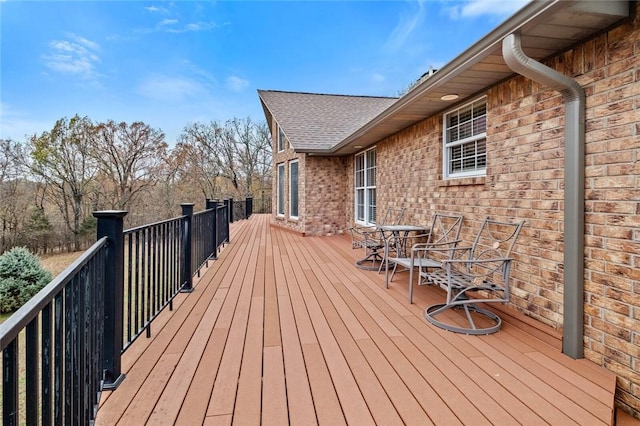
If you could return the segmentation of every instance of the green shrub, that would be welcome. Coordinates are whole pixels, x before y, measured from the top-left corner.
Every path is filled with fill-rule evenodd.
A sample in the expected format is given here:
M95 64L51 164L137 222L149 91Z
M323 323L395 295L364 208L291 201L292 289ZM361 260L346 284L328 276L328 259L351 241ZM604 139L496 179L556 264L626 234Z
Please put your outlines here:
M5 313L15 311L51 281L52 277L51 273L43 269L40 264L38 257L25 248L21 247L16 247L0 256L0 312Z

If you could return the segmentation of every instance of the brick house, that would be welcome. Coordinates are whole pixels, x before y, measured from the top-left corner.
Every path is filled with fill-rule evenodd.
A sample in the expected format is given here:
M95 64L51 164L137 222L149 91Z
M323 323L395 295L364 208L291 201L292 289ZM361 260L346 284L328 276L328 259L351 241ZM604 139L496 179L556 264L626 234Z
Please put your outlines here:
M584 357L617 373L618 379L616 398L618 406L640 418L640 26L640 4L626 1L533 1L434 74L427 75L399 99L267 91L258 91L274 139L274 223L311 236L341 233L355 224L375 224L376 212L391 207L406 207L406 221L427 224L433 211L465 214L462 239L469 242L483 217L527 220L514 253L511 308L562 332L563 352L574 358Z

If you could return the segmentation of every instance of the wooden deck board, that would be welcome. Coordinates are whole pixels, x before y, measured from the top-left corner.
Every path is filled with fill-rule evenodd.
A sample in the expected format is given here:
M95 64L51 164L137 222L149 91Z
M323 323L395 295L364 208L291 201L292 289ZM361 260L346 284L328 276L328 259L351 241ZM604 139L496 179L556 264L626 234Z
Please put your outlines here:
M194 282L194 292L177 296L175 310L163 312L154 322L151 339L140 338L125 352L123 362L126 379L116 391L104 393L96 425L229 424L358 424L612 424L615 375L585 360L576 361L560 354L554 341L551 346L535 337L542 336L548 343L554 333L524 331L535 329L529 323L520 329L509 320L500 332L491 336L464 336L436 328L423 319L424 307L443 300L442 290L419 286L414 293L414 304L407 304L407 273L397 274L389 289L385 289L384 274L356 269L353 262L363 253L351 249L348 237L304 237L271 225L269 216L259 215L232 225L231 241Z

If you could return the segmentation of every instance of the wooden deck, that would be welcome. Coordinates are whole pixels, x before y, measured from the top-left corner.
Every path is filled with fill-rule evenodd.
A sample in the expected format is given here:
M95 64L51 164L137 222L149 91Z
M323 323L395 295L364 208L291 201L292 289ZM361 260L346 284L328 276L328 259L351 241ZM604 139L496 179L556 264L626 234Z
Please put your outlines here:
M425 306L443 300L444 294L440 289L418 288L412 305L407 304L407 274L398 274L390 289L384 289L384 275L357 269L353 262L363 252L351 249L348 237L304 237L269 225L270 216L254 215L250 220L232 224L231 242L195 283L195 291L177 296L175 310L163 312L153 324L151 339L141 337L124 353L123 370L127 377L115 392L104 392L97 425L212 425L235 424L300 425L323 424L506 425L515 424L588 425L613 424L615 375L586 360L573 360L560 353L554 333L509 319L497 334L479 337L460 335L433 327L421 316Z

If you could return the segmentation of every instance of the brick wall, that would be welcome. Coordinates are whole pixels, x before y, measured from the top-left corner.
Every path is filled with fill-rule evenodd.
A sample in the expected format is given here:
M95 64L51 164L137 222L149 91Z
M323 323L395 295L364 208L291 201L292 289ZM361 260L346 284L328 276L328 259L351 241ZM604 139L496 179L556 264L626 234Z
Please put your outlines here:
M516 259L512 273L512 305L529 316L556 328L561 328L563 319L564 123L564 105L561 95L519 75L488 90L487 175L483 178L442 180L442 116L431 117L377 144L378 210L396 206L407 207L406 221L426 224L434 211L463 213L465 217L461 238L469 243L485 215L502 220L527 220L513 254ZM618 376L617 404L639 417L640 404L640 21L636 18L548 61L547 65L577 80L584 88L587 98L586 106L585 327L585 357L615 372ZM353 156L346 163L348 185L346 195L347 227L353 223Z
M277 124L274 119L272 129L271 129L273 145L273 160L274 170L272 184L272 223L297 232L304 232L306 215L304 210L305 202L305 154L299 154L295 152L287 141L284 151L278 151L277 140L278 131ZM290 217L289 206L289 165L291 161L297 159L299 162L299 215L297 219ZM284 216L277 216L278 200L278 164L285 164L285 183L284 200L285 212Z
M461 239L470 243L485 215L501 220L526 220L513 254L516 260L512 273L512 305L525 314L558 329L562 328L563 299L564 149L564 106L561 95L519 75L486 91L488 109L487 148L487 177L442 180L442 115L432 117L377 143L377 203L379 213L390 207L406 207L406 221L416 223L428 223L433 212L463 213L465 217ZM640 418L640 21L635 18L546 62L551 67L578 80L587 95L586 107L585 326L585 357L613 371L618 375L617 404ZM279 154L274 148L274 164L300 157L300 220L273 219L281 225L313 235L333 234L352 226L354 221L353 158L325 158L297 155L290 149Z
M307 156L306 161L306 175L305 198L307 205L312 207L306 210L305 235L330 235L340 233L346 228L347 218L345 214L346 195L348 186L345 177L346 164L352 164L346 158Z

